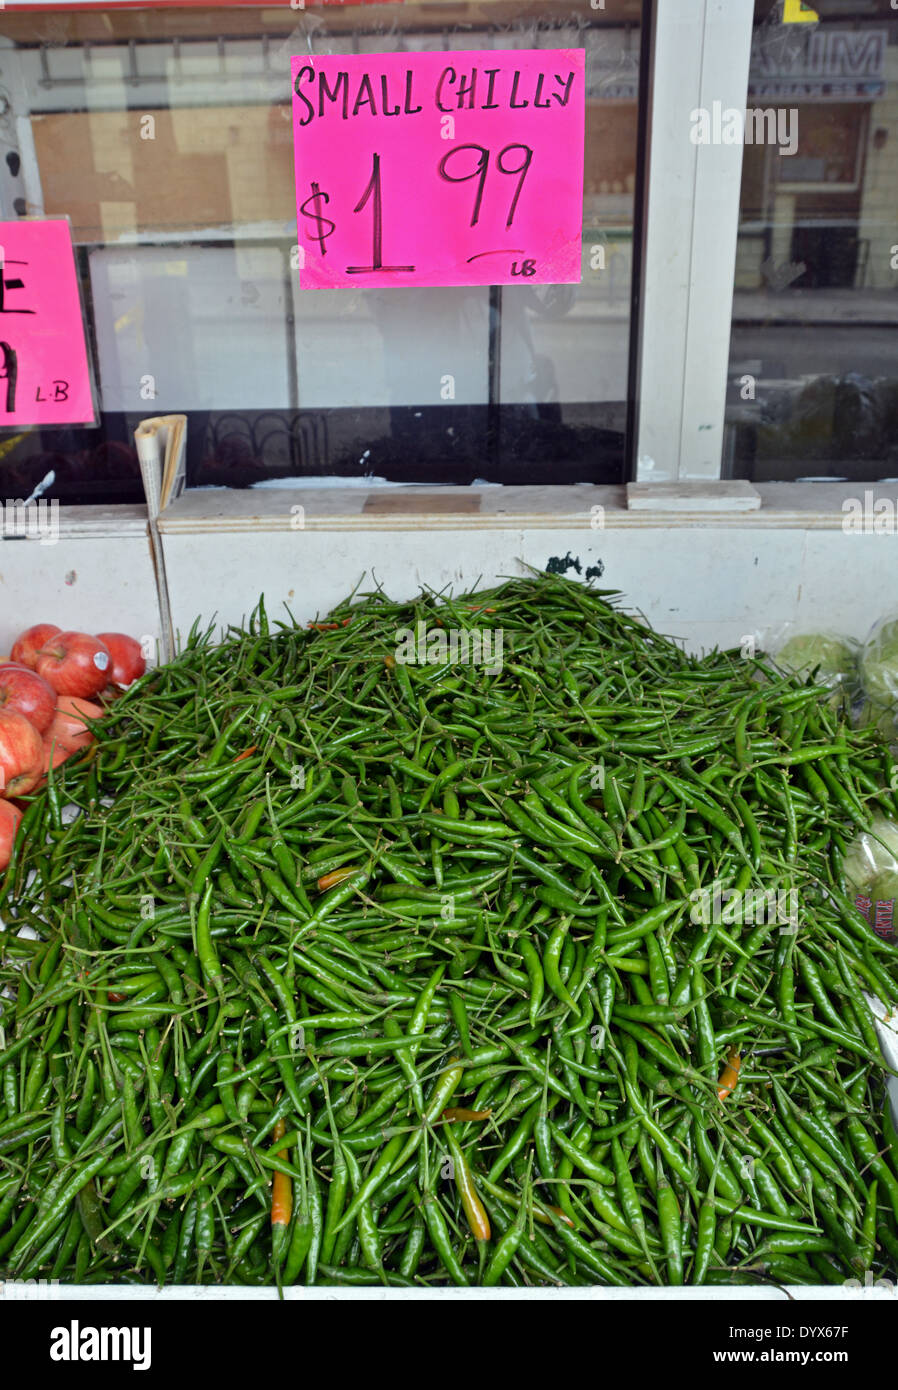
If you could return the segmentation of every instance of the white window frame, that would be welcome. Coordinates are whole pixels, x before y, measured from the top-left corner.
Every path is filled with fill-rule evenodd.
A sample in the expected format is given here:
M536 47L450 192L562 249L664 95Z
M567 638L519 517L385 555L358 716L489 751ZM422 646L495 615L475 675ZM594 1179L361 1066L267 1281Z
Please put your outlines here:
M691 138L694 111L715 106L746 111L755 0L656 0L650 86L648 194L644 240L642 313L637 407L636 481L648 483L719 479L721 473L744 144L695 144Z

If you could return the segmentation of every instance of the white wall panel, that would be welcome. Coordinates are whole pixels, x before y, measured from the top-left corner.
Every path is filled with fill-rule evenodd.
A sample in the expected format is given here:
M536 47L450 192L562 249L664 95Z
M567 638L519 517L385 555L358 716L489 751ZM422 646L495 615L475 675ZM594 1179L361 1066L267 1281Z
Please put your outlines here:
M680 527L659 533L656 528L614 527L596 533L585 522L581 528L432 531L425 538L417 531L253 531L239 534L166 534L166 561L175 627L185 634L199 613L205 621L240 622L264 592L269 616L284 616L284 602L301 623L315 618L348 594L364 575L380 583L393 598L409 598L421 587L464 589L498 583L502 576L524 573L521 561L543 571L551 558L576 557L584 574L589 566L603 565L600 587L622 589L628 606L642 611L654 628L684 640L692 651L740 644L747 635L769 633L796 620L862 634L893 592L891 580L898 563L898 536L845 536L840 530L816 531L762 528ZM847 583L846 560L851 548L853 577Z
M26 628L38 622L54 622L64 630L125 632L140 639L146 636L158 639L160 620L148 538L145 531L129 535L94 535L87 537L62 537L57 544L44 546L33 540L3 540L0 544L0 654L7 655L14 640Z
M242 621L264 592L269 614L286 618L284 603L303 624L326 612L366 575L366 583L377 581L395 598L409 598L423 586L459 590L498 583L503 576L523 573L522 561L542 571L550 559L576 558L582 577L590 566L602 566L600 587L622 589L628 607L640 610L656 629L683 639L692 650L738 645L749 634L765 635L790 622L864 636L875 617L896 608L893 577L898 567L898 535L846 535L840 530L793 527L612 525L603 531L590 530L588 511L581 525L432 530L262 530L167 534L164 543L174 621L183 636L198 616L224 624ZM31 540L0 540L0 655L23 628L41 620L86 631L121 630L141 636L159 631L155 584L146 532L113 524L104 529L67 520L58 544L45 546Z
M694 145L691 136L695 109L712 110L715 103L745 111L754 0L658 0L650 133L650 185L647 214L637 473L641 482L720 476L743 151L742 144Z

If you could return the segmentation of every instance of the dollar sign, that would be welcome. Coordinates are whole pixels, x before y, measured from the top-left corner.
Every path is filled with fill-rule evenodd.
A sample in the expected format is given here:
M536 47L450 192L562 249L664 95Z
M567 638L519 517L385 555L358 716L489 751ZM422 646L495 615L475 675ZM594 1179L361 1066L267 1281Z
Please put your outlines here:
M314 222L317 230L310 234L311 239L318 241L322 257L327 254L326 240L335 230L335 223L323 215L322 204L326 204L330 201L328 193L321 191L317 182L311 182L312 194L300 205L300 213ZM307 204L312 204L312 211L307 211Z

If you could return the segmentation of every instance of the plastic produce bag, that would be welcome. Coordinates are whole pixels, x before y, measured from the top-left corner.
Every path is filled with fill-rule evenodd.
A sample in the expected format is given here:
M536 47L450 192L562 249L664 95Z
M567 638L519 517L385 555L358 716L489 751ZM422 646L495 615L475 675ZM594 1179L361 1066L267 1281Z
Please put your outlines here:
M898 825L884 817L878 816L873 819L870 831L860 832L848 846L843 861L845 877L855 894L855 904L879 937L890 940L896 938L896 901L898 897Z
M879 621L873 629L860 654L860 674L864 693L872 703L882 709L898 705L898 616Z
M853 714L853 722L856 728L863 728L873 725L883 740L893 748L898 748L898 705L883 707L863 697L855 707Z
M815 682L834 690L832 703L836 708L849 707L856 694L858 686L857 645L853 640L834 633L796 632L790 624L771 639L768 646L776 665L785 672L807 681L813 676Z

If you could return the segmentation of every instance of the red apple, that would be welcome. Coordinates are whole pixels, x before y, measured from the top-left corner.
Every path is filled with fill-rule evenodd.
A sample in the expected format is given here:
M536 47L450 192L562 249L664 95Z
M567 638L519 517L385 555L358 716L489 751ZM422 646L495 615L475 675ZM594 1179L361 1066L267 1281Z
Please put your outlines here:
M44 742L55 739L58 746L70 752L77 751L90 745L94 740L94 735L86 726L85 719L98 719L103 717L104 712L102 707L91 702L61 695L52 723L44 736Z
M145 672L146 664L140 644L133 638L125 634L112 632L98 634L98 638L109 650L112 660L112 665L109 677L113 684L120 686L128 686Z
M109 650L101 640L88 634L73 632L62 632L50 639L37 655L36 670L53 688L59 695L89 697L100 692L106 685L111 662Z
M9 863L12 853L15 837L22 818L22 812L8 802L0 802L0 870L5 869Z
M0 665L0 709L14 710L24 715L41 734L48 728L53 718L56 704L56 693L43 678L34 671L22 665L10 663Z
M42 623L33 626L26 630L16 641L10 654L10 660L35 670L37 654L50 639L61 632L60 628L54 624Z
M23 715L13 711L0 710L0 795L8 797L25 795L35 787L42 774L43 746L41 735Z

